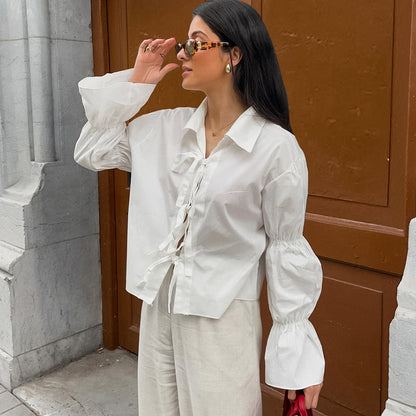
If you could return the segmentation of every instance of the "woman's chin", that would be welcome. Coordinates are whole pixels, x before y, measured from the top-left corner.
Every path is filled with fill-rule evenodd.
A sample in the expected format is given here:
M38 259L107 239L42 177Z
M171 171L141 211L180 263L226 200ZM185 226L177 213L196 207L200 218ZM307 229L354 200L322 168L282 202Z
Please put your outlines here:
M192 84L189 80L185 79L183 79L182 84L182 88L186 90L194 91L198 90L198 88Z

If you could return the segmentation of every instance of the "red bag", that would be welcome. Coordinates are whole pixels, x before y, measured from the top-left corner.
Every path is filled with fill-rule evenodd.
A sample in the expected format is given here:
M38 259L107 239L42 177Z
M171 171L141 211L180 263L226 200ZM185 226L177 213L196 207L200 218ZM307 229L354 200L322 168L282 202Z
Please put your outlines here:
M296 392L296 400L288 400L288 391L286 390L283 406L283 411L282 416L313 416L312 409L306 409L305 404L305 398L304 394L302 390Z

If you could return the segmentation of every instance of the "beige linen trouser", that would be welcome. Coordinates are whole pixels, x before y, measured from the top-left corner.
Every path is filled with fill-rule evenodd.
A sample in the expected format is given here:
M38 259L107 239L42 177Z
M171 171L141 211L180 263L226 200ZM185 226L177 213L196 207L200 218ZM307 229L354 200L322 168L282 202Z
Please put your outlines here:
M141 315L138 364L138 393L139 416L262 416L262 408L259 375L259 365L261 350L261 327L259 301L234 300L220 319L213 319L199 316L168 313L168 292L172 269L167 275L152 306L143 303Z

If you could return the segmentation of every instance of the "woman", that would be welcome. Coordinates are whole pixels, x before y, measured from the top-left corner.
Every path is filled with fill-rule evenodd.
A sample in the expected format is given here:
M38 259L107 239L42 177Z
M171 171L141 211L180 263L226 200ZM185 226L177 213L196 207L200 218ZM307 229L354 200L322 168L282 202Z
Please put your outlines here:
M324 360L319 339L308 319L320 294L322 275L319 261L302 235L307 193L307 170L304 156L291 132L286 94L272 43L260 16L250 6L236 0L218 0L200 4L194 11L187 42L177 45L175 39L147 39L140 45L134 69L82 80L79 85L88 120L76 145L75 160L91 170L117 168L132 172L129 214L127 274L127 290L143 300L139 346L139 415L215 415L258 416L262 414L259 372L261 325L258 299L265 273L268 281L269 305L274 322L265 353L267 384L289 390L290 399L297 389L304 389L307 408L315 408L323 381ZM206 98L198 108L180 108L155 112L138 117L126 127L126 123L148 99L157 83L168 73L180 66L172 63L163 66L164 57L175 44L178 58L182 65L183 89L204 91Z

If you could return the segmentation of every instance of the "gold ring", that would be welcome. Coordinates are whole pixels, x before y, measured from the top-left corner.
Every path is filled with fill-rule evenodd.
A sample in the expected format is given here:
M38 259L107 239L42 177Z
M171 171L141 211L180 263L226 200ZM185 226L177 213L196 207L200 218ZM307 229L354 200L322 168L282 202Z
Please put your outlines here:
M145 52L148 51L152 52L150 51L152 51L150 44L148 44L145 48Z

